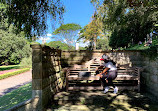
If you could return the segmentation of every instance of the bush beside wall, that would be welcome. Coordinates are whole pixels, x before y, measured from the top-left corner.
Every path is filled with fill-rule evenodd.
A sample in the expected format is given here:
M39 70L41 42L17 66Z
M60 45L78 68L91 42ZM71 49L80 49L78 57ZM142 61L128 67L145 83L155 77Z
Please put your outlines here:
M11 72L1 75L0 76L0 80L3 79L8 78L8 77L16 75L30 70L30 68L25 68L20 70L12 72Z

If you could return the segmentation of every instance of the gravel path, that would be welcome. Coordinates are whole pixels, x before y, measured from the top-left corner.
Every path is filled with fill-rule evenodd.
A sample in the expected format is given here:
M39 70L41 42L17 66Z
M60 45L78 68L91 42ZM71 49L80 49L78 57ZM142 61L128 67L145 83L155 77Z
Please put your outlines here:
M12 90L16 89L21 86L26 84L32 81L32 74L31 69L30 71L17 75L4 79L0 80L0 97L6 94L7 93L11 92Z

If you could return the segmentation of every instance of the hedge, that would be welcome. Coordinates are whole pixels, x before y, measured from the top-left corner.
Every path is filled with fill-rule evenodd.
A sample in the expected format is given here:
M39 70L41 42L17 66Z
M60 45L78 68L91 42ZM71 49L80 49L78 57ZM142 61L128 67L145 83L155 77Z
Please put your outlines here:
M16 71L7 73L0 75L0 80L3 79L8 78L8 77L16 75L30 70L30 68L26 68Z

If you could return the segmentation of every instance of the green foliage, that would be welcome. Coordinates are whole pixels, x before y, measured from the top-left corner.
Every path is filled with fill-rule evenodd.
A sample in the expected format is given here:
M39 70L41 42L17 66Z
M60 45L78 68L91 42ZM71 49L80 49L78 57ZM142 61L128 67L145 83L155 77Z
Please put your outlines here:
M81 26L77 24L72 23L70 24L63 24L53 32L54 35L62 33L72 33L74 31L82 29L81 28Z
M105 37L103 37L97 40L97 49L106 50L112 49L109 47L109 42L107 38Z
M124 50L145 50L151 48L148 46L144 46L144 43L140 45L137 44L130 47Z
M88 48L84 47L79 47L80 50L86 50Z
M5 0L1 0L0 3L3 3L6 9L6 10L4 13L1 9L1 22L3 18L7 18L7 23L12 24L16 27L16 33L18 33L22 31L24 31L28 38L33 36L36 35L42 35L45 31L47 28L47 19L48 17L51 18L53 24L56 19L60 20L61 19L64 12L64 7L60 0L28 0L30 1L24 0L9 0L11 1Z
M112 32L112 36L111 34L109 45L113 48L124 47L128 47L131 45L136 44L140 41L144 41L147 35L148 34L153 31L155 31L157 30L157 26L154 24L157 24L158 18L157 19L158 13L158 9L157 11L158 5L154 0L146 1L148 0L143 1L139 0L135 1L136 0L118 0L109 1L107 0L91 0L91 1L95 6L97 9L97 17L101 19L102 20L104 25L104 29L111 30Z
M0 26L0 64L19 64L22 58L27 57L28 57L32 54L31 53L30 43L24 38L23 33L17 34L19 35L14 34L13 29L15 27L11 26L8 29L5 25L5 24Z
M65 43L60 42L62 41L52 41L46 44L46 45L51 47L56 48L63 50L68 50L69 48L69 46Z
M29 84L27 84L9 93L8 93L5 95L1 97L0 98L0 111L3 111L8 109L16 105L29 99L31 99L32 93L32 86L30 82Z
M73 49L73 45L74 47L78 37L78 33L81 28L81 26L77 24L72 23L70 24L64 24L62 25L53 32L53 35L57 35L57 37L52 37L54 38L58 41L60 41L67 44L69 47L69 49Z
M39 45L41 43L37 42L34 41L30 43L30 45L37 44Z
M158 46L151 46L151 47L141 52L143 53L140 53L146 57L150 58L150 60L156 60L154 59L158 58Z
M22 67L19 65L10 65L6 66L0 66L0 71L8 70L13 69L20 69Z
M141 53L146 57L150 58L150 60L156 60L154 59L158 58L158 41L157 37L155 37L152 42L152 45L150 47L148 46L150 48L148 48Z
M16 71L7 73L0 75L0 80L3 79L8 78L8 77L16 75L30 70L30 68L26 68Z
M90 41L92 44L92 46L95 50L96 48L96 46L97 42L96 44L98 36L101 34L99 27L99 25L96 19L94 18L93 20L80 31L80 38L78 39L82 39L81 38L85 40L86 41Z
M20 66L23 67L30 67L28 68L32 67L32 56L28 56L30 57L23 58L20 63Z

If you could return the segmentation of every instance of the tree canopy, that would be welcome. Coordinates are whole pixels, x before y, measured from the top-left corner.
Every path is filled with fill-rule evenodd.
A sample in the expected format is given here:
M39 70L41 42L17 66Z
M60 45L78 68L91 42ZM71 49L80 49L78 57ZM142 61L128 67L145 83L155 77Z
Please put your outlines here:
M70 50L72 46L74 46L78 38L78 32L80 31L81 27L79 24L71 23L69 24L63 24L53 32L53 35L56 35L56 37L52 37L55 39L63 42L64 43L65 43L69 46Z
M97 14L98 16L102 21L104 25L104 29L107 29L112 31L112 34L110 38L110 46L114 48L121 47L127 47L131 44L137 44L139 40L140 41L144 41L144 37L145 39L147 35L148 34L154 30L156 30L155 28L155 24L157 24L158 18L158 5L156 1L154 0L147 1L147 0L102 0L91 0L91 1L97 9Z
M46 44L46 45L51 47L56 48L63 50L68 50L69 48L69 46L65 43L60 42L62 41L52 41ZM75 48L74 47L74 49L75 49Z
M88 41L92 42L94 49L96 49L96 45L97 39L100 34L99 27L96 20L94 19L80 31L80 38L82 38L86 40L87 41Z
M17 34L19 35L14 34L12 30L13 28L13 26L10 26L10 28L8 28L4 26L2 27L1 25L0 30L0 65L3 64L17 64L21 62L22 58L29 57L30 57L31 53L31 50L29 42L26 40L23 33Z
M107 37L102 37L98 39L97 42L96 49L107 50L111 49L109 46L109 41Z
M7 18L7 22L10 24L8 25L13 24L16 28L16 33L18 33L22 31L24 31L27 36L27 37L31 37L35 35L41 35L46 31L47 27L47 18L50 18L52 21L52 23L54 23L53 21L58 19L62 18L62 15L64 11L64 7L61 1L62 0L1 0L0 3L2 3L3 7L1 8L0 9L1 14L0 21L1 21L6 18Z

